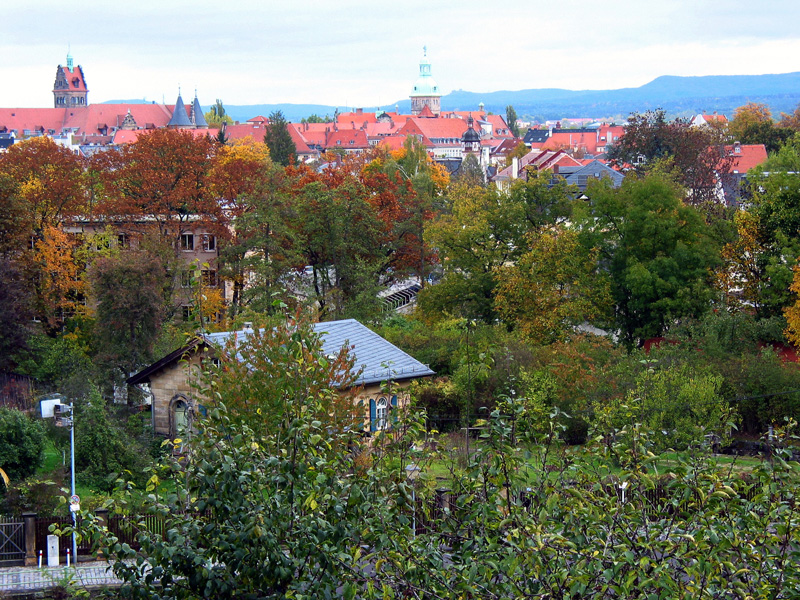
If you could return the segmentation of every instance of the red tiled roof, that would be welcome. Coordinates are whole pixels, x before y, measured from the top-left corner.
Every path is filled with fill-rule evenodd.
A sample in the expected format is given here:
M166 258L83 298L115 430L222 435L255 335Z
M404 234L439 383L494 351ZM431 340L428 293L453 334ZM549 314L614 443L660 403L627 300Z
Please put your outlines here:
M159 104L93 104L82 108L70 108L64 109L67 114L64 127L76 129L82 133L103 133L97 126L105 124L112 128L119 127L129 111L139 128L151 123L153 128L165 127L169 123L173 109L167 106Z
M87 91L84 75L81 66L75 67L71 70L66 66L60 66L63 72L66 80L69 85L68 91L74 92L76 91L83 92Z
M25 130L33 131L42 128L46 131L54 131L59 134L63 129L67 111L76 111L85 110L85 108L68 109L64 108L0 108L0 129L4 128L9 131L16 130L20 137Z
M484 120L488 121L492 126L492 136L495 137L514 138L513 134L510 129L503 116L496 114L494 115L487 115Z
M325 149L343 148L346 149L365 149L369 147L368 139L365 132L359 129L341 129L337 131L332 131L328 134L327 141L325 145Z
M398 150L403 148L407 138L407 136L401 135L390 135L380 139L378 146L384 146L391 150Z
M306 142L304 138L298 131L295 125L290 123L288 126L288 130L293 141L295 145L296 153L299 154L310 154L311 150Z
M725 151L727 155L733 158L728 172L746 173L750 169L759 165L767 160L767 152L764 144L753 144L749 145L739 144L737 145L725 146Z
M265 125L257 124L251 120L244 124L227 125L225 129L225 135L228 140L237 140L251 137L259 141L263 141L265 133Z
M114 133L113 144L117 145L135 143L142 136L150 134L154 130L140 129L138 130L119 130ZM219 129L202 128L197 129L187 129L183 130L192 134L194 138L199 138L207 136L216 137Z
M598 138L598 134L596 130L589 132L578 130L562 130L560 131L554 131L547 140L541 147L543 150L554 150L562 148L582 149L591 154L597 153Z
M375 123L377 118L374 112L354 111L350 112L338 113L336 121L339 125L350 125L352 122L360 125L366 122Z
M468 126L466 121L458 118L427 118L409 117L404 126L400 127L397 133L421 133L431 140L442 139L456 139L460 140ZM409 124L413 122L413 126Z

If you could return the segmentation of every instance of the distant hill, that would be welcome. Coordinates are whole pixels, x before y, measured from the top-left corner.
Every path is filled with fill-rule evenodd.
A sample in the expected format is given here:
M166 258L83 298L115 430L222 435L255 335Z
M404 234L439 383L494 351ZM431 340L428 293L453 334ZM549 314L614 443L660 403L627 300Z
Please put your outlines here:
M632 112L642 112L649 109L662 108L672 115L686 115L716 111L730 116L735 108L752 101L768 104L776 118L783 112L792 112L800 103L800 72L782 74L688 77L662 76L640 87L608 90L535 89L478 93L459 90L443 96L441 102L442 110L477 110L481 101L487 111L504 115L506 106L513 105L518 115L542 120L569 117L615 117L623 119ZM234 120L243 121L258 115L268 116L274 110L281 110L288 119L294 122L314 114L321 116L333 115L337 108L329 105L276 103L253 105L226 105L226 111ZM403 99L382 107L362 107L366 111L393 110L397 104L402 113L410 113L410 100ZM342 111L353 108L338 107Z

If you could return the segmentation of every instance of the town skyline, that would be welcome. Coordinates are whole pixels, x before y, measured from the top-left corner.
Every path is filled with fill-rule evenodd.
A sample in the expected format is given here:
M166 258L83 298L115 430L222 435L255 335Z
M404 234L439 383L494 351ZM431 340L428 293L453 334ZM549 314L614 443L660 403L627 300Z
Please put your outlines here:
M227 104L310 103L337 106L388 106L409 96L425 47L442 94L461 89L473 92L551 88L578 89L612 89L638 87L662 75L686 76L782 73L799 71L800 35L791 27L800 9L786 1L755 8L743 2L713 3L701 7L687 2L657 3L644 9L627 2L610 2L601 8L579 1L532 9L515 0L495 12L473 0L460 4L458 10L412 2L404 5L375 5L355 0L328 6L257 4L240 1L220 12L218 6L204 1L163 5L148 1L139 4L134 15L95 0L84 1L79 8L46 1L31 5L11 0L5 11L10 34L0 45L7 60L0 69L5 79L16 83L3 89L1 106L48 107L53 99L49 85L55 64L65 64L68 51L85 68L91 103L136 99L171 104L180 90L185 97L193 97L195 88L205 106L220 98Z

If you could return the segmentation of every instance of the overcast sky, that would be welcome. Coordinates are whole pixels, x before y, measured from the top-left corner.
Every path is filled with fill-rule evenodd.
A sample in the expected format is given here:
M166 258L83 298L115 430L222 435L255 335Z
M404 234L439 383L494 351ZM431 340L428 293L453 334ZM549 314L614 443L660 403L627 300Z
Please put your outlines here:
M266 103L315 103L343 107L387 106L408 97L417 75L423 46L427 46L433 75L443 93L460 89L476 92L556 87L571 89L610 89L640 86L661 75L761 74L800 71L800 3L796 0L692 0L606 1L594 0L506 0L498 3L487 0L408 0L388 3L377 0L212 0L138 0L129 3L110 0L2 0L3 35L0 39L0 107L52 107L52 90L57 64L66 64L67 49L85 72L91 102L137 98L174 103L180 85L185 100L196 93L206 107L217 98L230 105Z

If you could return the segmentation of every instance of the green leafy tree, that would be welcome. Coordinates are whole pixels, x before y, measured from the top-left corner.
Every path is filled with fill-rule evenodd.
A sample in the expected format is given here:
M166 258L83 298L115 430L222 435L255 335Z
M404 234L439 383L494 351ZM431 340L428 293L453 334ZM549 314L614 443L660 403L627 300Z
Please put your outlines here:
M92 295L96 303L95 330L100 350L99 360L108 365L117 367L127 376L153 359L152 352L159 334L165 313L165 301L164 290L166 274L159 258L143 250L123 252L115 257L97 259L90 271Z
M226 124L233 124L233 119L227 115L223 104L221 100L217 99L214 104L210 108L204 115L204 117L209 127L221 127L223 123Z
M717 201L718 172L727 172L733 159L724 152L720 133L716 129L693 127L689 119L679 118L671 121L667 119L665 110L659 109L641 114L637 113L630 116L624 134L608 153L609 159L619 167L631 168L641 175L655 168L672 171L686 191L685 196L689 203L714 208Z
M4 257L0 252L0 270L3 274L3 281L0 287L0 329L3 333L0 337L0 370L9 370L16 366L15 356L28 347L28 339L31 334L30 323L33 318L31 288L18 261Z
M685 364L661 368L655 367L647 370L638 378L635 388L624 397L597 407L598 419L606 426L610 426L618 430L635 431L635 424L640 423L650 431L651 451L660 453L668 449L684 450L694 443L703 440L706 435L715 435L720 440L725 439L734 416L727 403L720 394L723 379L717 375L695 371Z
M364 585L362 565L373 560L368 554L386 535L410 537L410 520L393 518L396 508L410 504L411 492L400 465L381 458L383 444L378 439L371 455L363 454L359 430L331 420L339 397L329 377L337 372L337 363L322 356L320 340L303 323L285 322L242 344L242 350L279 379L245 368L239 372L249 381L238 381L236 387L214 386L219 401L199 423L196 433L184 444L185 456L168 459L147 485L149 511L166 522L160 533L141 523L138 538L141 550L135 550L111 536L106 538L107 550L116 561L113 569L125 582L121 593L134 598L292 598L353 598ZM94 530L94 536L108 536L107 531ZM344 349L340 357L352 363ZM408 440L417 438L411 431Z
M17 410L0 407L0 466L12 481L23 479L34 474L44 460L45 440L44 428L41 423L33 420L29 415Z
M497 317L494 301L497 281L497 269L505 264L515 262L528 246L527 235L557 224L563 224L571 217L575 203L575 188L566 184L562 178L553 183L551 171L529 173L528 179L516 182L506 191L499 191L493 186L483 188L461 183L452 186L443 200L443 210L428 228L429 237L440 253L444 278L439 284L423 291L419 297L419 306L428 316L451 314L492 323Z
M485 185L485 174L477 157L473 154L468 154L463 160L455 177L458 181L463 182L469 185Z
M794 169L800 162L800 145L796 136L776 153L770 156L766 163L755 168L748 175L752 197L747 217L737 217L739 221L750 224L748 230L739 232L739 240L732 243L732 249L736 251L736 244L747 243L747 252L738 258L735 254L731 257L733 264L744 263L743 268L732 268L744 281L746 286L756 287L752 296L760 316L768 317L778 315L794 301L789 289L793 279L792 269L800 252L797 234L800 229L800 177Z
M492 186L485 188L455 183L450 189L445 199L445 210L433 221L428 230L431 241L438 248L442 258L443 277L439 284L425 288L418 296L419 308L430 317L448 314L491 322L497 318L494 306L495 270L515 256L515 229L507 196L501 194Z
M314 113L309 116L302 118L300 122L303 124L310 123L327 123L331 121L331 119L329 115L322 117Z
M282 112L278 110L272 113L269 117L269 122L266 129L264 141L269 149L271 158L274 163L284 166L288 165L296 160L296 147L288 128L290 125L284 116Z
M529 235L528 249L513 266L502 266L494 273L499 283L495 300L497 310L506 322L516 327L524 338L536 344L550 343L567 338L576 326L599 317L608 310L610 299L607 279L598 270L596 250L588 251L579 244L577 232L564 228L553 228Z
M519 137L519 130L517 122L517 115L516 111L512 105L508 105L506 108L506 122L508 125L510 130L515 137Z
M735 109L733 117L728 125L728 135L735 141L745 144L764 144L769 152L777 151L785 140L793 134L793 130L789 128L778 127L773 120L771 111L766 104L750 102Z
M86 398L76 403L75 434L75 460L77 476L82 483L98 490L109 492L114 489L117 477L123 477L140 484L144 483L144 470L148 466L149 456L145 450L113 420L98 389L93 386Z
M615 319L625 343L630 346L647 338L662 335L677 320L683 317L702 315L707 309L713 294L711 270L719 261L719 251L701 214L695 208L682 204L680 190L668 176L652 174L643 178L627 177L619 189L614 189L607 180L591 183L586 194L591 198L583 224L582 237L587 248L598 248L600 264L605 264L610 275L612 296L615 304Z

